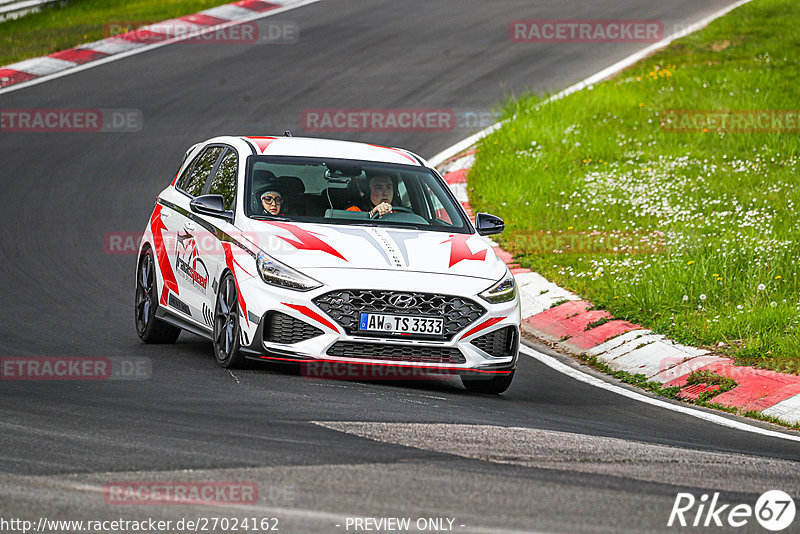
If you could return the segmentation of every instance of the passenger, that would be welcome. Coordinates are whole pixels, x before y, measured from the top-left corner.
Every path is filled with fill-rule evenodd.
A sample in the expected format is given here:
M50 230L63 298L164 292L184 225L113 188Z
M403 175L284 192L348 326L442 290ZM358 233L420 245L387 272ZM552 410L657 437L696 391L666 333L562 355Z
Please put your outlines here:
M282 215L285 213L286 205L287 204L283 195L277 188L268 188L261 196L261 202L265 212L268 215Z
M394 184L392 178L388 175L379 174L370 177L368 182L369 186L369 197L363 200L359 203L354 202L345 209L349 211L368 211L371 218L376 214L381 217L393 211L392 202L394 198Z

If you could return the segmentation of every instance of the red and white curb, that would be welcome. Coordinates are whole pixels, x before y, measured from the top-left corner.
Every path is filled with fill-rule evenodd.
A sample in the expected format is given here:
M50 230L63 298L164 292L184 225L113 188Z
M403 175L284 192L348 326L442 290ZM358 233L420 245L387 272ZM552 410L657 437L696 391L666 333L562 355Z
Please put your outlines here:
M593 309L591 303L545 279L540 275L514 263L511 254L489 241L498 256L506 262L517 280L521 297L523 328L530 333L574 355L584 354L596 357L614 369L645 375L647 379L669 386L681 386L679 397L694 400L704 392L718 387L705 384L686 385L688 376L694 371L706 371L736 380L737 386L714 397L712 402L746 411L752 410L782 419L788 423L800 422L800 376L735 365L732 359L711 355L708 351L678 344L635 324L614 318L606 311ZM438 170L472 218L466 187L468 174L474 160L475 149L470 149L438 164ZM598 326L589 327L601 320L606 321Z
M319 0L241 0L192 14L145 26L132 31L37 58L30 59L0 67L0 90L18 86L28 85L80 70L115 59L119 59L146 50L199 36L231 25L253 20L312 3Z

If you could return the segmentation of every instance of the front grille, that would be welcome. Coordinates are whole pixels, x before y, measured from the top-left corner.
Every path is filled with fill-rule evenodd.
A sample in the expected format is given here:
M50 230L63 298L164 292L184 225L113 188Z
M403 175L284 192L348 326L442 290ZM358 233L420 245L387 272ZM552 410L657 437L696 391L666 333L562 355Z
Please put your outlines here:
M410 345L401 345L355 342L339 341L330 347L327 351L328 356L385 360L404 362L455 364L465 363L465 358L457 348L451 347L429 347Z
M307 340L323 334L323 331L309 324L283 313L272 311L267 314L265 321L263 335L264 341L285 344L292 344Z
M474 322L486 313L485 309L474 301L462 297L416 292L400 292L380 290L341 290L327 293L313 299L314 303L343 327L348 334L367 334L358 330L360 312L383 313L401 315L415 315L433 317L440 317L444 319L444 334L439 336L414 335L404 336L411 338L452 338L455 334ZM408 307L399 307L391 303L391 299L398 296L413 298L413 305ZM387 334L375 334L383 336Z
M471 344L494 357L512 356L516 348L516 332L514 327L510 326L483 335L471 341Z

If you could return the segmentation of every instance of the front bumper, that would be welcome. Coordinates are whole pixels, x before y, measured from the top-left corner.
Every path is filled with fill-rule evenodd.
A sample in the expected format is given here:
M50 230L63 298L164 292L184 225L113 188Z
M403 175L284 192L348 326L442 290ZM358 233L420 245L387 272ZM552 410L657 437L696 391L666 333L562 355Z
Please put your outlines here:
M484 313L460 329L449 339L413 339L359 334L348 330L313 302L318 296L347 287L333 288L326 286L317 290L303 293L271 287L256 277L240 283L248 308L248 321L242 324L242 352L248 358L266 361L320 365L358 365L362 370L361 374L368 374L368 370L411 369L418 373L475 375L486 376L509 373L515 369L518 355L520 319L519 298L500 304L488 304L476 295L490 285L484 280L472 281L476 294L456 296L473 300L485 309ZM416 291L433 290L437 284L428 274L426 283L401 286L414 287ZM298 341L290 335L274 335L275 326L292 332L307 331ZM454 284L452 277L448 277L449 286ZM443 289L441 294L452 294ZM282 316L276 321L276 313Z

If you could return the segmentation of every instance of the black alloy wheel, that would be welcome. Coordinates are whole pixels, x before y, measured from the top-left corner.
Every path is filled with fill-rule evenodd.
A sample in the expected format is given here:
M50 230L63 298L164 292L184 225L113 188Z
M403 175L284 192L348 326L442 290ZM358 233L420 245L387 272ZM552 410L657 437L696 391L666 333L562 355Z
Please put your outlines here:
M235 280L229 271L222 278L216 300L213 329L213 340L214 352L217 363L224 368L236 368L241 366L245 358L239 353L240 343L240 323L238 293Z
M158 300L156 288L156 282L155 265L152 253L149 249L141 255L138 263L135 299L135 318L137 333L142 340L148 343L174 343L182 330L163 321L155 316L158 305Z

